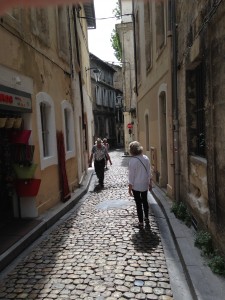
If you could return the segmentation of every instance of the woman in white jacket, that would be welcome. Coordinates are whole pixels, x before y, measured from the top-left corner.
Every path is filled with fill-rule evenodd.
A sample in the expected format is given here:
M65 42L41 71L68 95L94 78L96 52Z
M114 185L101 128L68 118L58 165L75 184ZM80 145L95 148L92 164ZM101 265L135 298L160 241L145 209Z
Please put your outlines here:
M150 162L147 156L143 154L143 148L138 141L134 141L129 144L130 155L131 153L132 157L129 162L129 192L130 196L133 196L136 204L137 214L139 222L138 225L139 229L144 227L144 220L147 226L149 223L149 209L147 197L148 191L152 189L151 177Z

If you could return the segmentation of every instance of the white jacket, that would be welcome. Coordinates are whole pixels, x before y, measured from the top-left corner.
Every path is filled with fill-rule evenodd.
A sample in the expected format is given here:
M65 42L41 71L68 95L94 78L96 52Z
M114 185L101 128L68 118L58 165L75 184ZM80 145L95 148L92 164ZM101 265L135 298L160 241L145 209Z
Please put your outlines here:
M151 176L150 166L150 162L147 156L140 154L142 155L134 156L132 157L129 162L129 184L131 184L133 190L142 192L148 190Z

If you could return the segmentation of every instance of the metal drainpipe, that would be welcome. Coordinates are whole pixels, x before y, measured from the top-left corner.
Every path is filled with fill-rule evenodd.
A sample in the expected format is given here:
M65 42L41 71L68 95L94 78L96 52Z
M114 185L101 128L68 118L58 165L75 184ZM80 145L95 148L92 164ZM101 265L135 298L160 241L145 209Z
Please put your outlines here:
M135 92L138 97L137 78L137 61L136 44L136 37L135 33L136 27L135 21L134 8L134 1L132 1L132 12L131 16L132 15L133 31L134 47L134 59L135 75Z
M179 151L179 132L178 111L177 86L177 47L176 16L176 0L172 0L172 8L171 13L172 13L171 17L172 25L172 52L173 56L172 71L172 85L173 107L173 129L174 133L173 136L174 140L173 144L174 148L174 152L175 172L175 199L178 203L179 199L180 193L180 172Z
M74 6L73 8L74 26L75 35L75 39L77 51L77 57L78 63L80 66L80 53L78 37L78 33L76 21L76 10ZM85 129L84 116L84 107L83 92L82 85L81 70L79 73L79 84L81 100L82 120L82 125L83 129ZM86 130L85 133L86 135Z
M70 9L71 8L67 7L67 12L68 22L69 38L69 48L70 62L71 76L71 80L74 76L74 69L73 60L72 47L72 43L71 38L72 40L71 32L71 28L70 19L71 21L70 13Z

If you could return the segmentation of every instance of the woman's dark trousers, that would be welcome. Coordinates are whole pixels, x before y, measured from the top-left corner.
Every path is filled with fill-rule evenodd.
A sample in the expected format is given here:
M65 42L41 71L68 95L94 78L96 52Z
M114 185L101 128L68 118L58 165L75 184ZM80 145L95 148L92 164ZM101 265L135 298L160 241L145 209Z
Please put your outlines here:
M99 180L99 185L103 186L104 184L104 171L105 163L105 159L104 159L97 161L97 159L94 163L95 171L97 176Z
M133 190L134 200L135 198L137 212L139 223L143 223L143 212L146 219L148 219L149 206L148 205L147 195L148 191L146 191L142 192Z

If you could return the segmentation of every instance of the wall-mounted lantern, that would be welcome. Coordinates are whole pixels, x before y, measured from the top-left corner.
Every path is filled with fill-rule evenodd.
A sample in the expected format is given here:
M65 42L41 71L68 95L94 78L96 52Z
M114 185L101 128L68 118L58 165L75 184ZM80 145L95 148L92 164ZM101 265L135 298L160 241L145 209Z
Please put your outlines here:
M92 70L92 72L94 76L96 82L100 81L101 74L101 70L97 69L99 68L92 67L90 68L85 68L85 70L86 72L90 70Z

